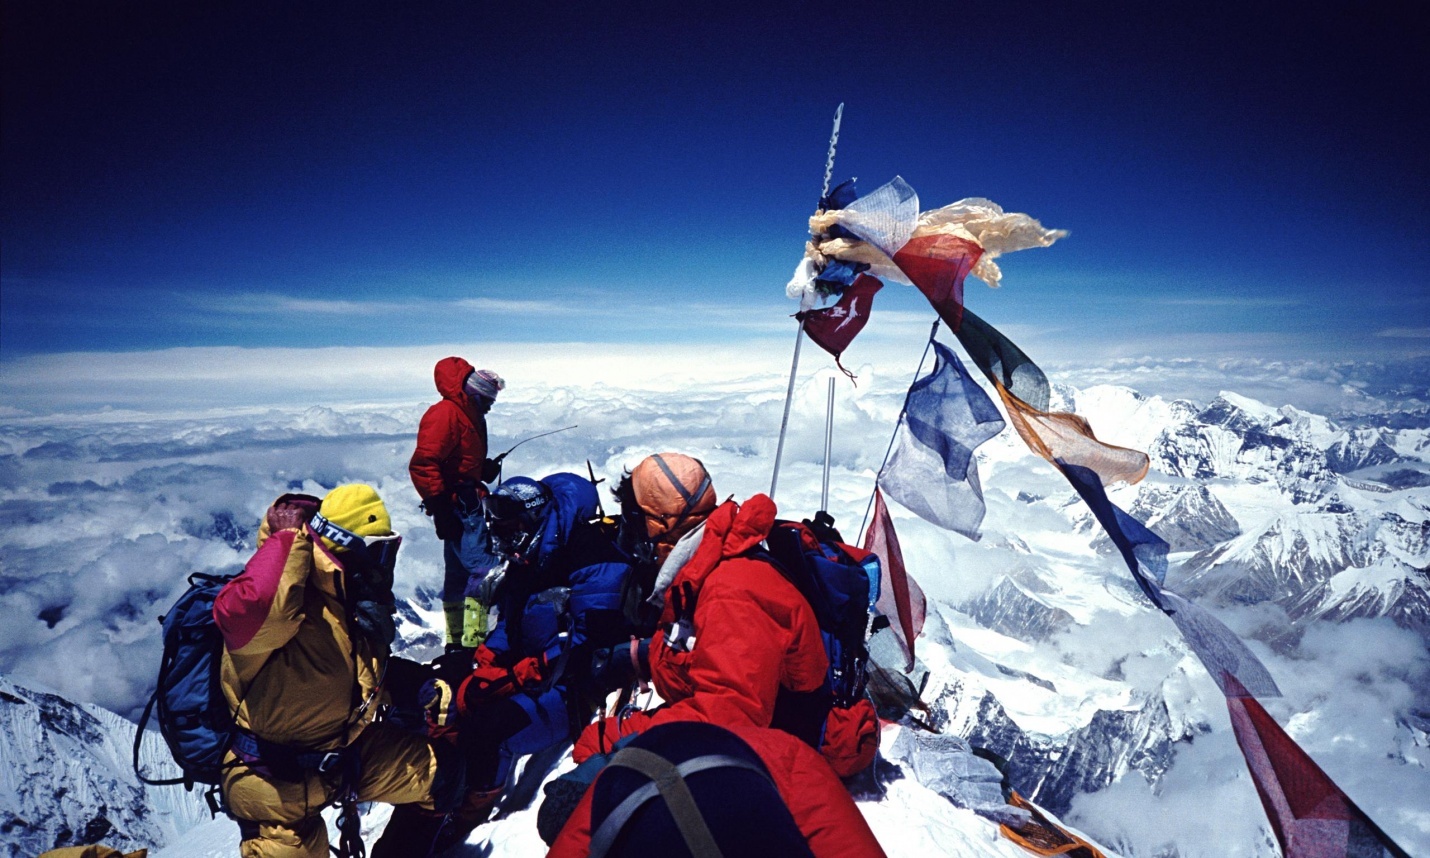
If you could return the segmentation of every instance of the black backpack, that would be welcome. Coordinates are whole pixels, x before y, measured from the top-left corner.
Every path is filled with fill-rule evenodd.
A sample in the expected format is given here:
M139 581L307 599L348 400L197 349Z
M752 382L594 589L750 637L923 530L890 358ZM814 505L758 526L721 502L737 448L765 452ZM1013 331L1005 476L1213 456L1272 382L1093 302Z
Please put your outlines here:
M187 790L197 783L218 786L222 777L224 760L236 728L219 683L223 639L212 614L217 593L235 576L195 573L189 576L189 587L160 620L162 624L163 655L155 689L144 709L136 733L133 758L134 769L140 780L149 785L184 785ZM157 715L159 730L183 774L170 778L150 778L141 771L139 755L145 728L152 712ZM219 810L211 789L208 798L211 810Z
M722 855L746 858L813 858L807 842L759 755L734 734L716 725L697 722L661 724L623 742L612 752L590 794L590 858L616 858L628 855ZM547 819L547 831L553 843L558 829Z

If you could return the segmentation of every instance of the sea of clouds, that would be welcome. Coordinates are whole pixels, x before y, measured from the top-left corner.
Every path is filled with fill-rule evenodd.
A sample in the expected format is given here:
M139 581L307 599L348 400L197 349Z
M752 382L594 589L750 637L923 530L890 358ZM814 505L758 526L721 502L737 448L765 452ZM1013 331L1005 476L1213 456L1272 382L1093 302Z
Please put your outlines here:
M290 489L322 494L341 482L367 482L379 489L405 539L399 564L398 595L422 603L441 585L441 551L405 472L417 421L432 399L430 365L449 352L506 374L510 384L490 418L493 453L548 429L576 427L523 445L507 459L507 473L591 472L608 484L650 452L682 450L706 462L721 498L768 491L784 401L790 341L731 353L692 347L635 348L502 345L383 349L264 350L204 349L113 355L63 355L0 363L5 409L0 419L0 673L136 718L153 682L160 651L157 619L197 571L233 572L250 556L259 517L272 498ZM1266 828L1215 688L1204 674L1177 675L1182 655L1168 650L1169 624L1155 612L1114 611L1092 605L1074 628L1036 649L1049 664L1070 664L1092 676L1117 675L1139 692L1179 693L1185 717L1210 729L1179 747L1173 769L1154 787L1136 774L1074 804L1072 821L1130 854L1152 855L1169 843L1182 855L1261 854ZM1430 714L1430 661L1421 638L1381 619L1315 627L1289 653L1251 642L1287 694L1267 707L1349 793L1412 853L1430 852L1430 813L1418 797L1430 793L1430 752L1406 725L1407 713ZM828 380L836 378L829 508L850 539L858 530L919 349L872 340L854 387L806 343L776 497L785 515L807 516L820 506ZM1065 482L1006 433L989 445L1000 465L984 475L989 507L985 540L975 544L894 510L911 572L932 597L952 604L971 597L1019 563L1045 562L1126 587L1116 561L1087 549L1091 533L1074 531L1052 507L1016 501L1018 492L1071 496ZM1424 409L1428 361L1364 366L1238 362L1131 362L1055 376L1073 384L1128 383L1145 393L1208 399L1219 390L1255 391L1267 403L1363 414ZM1277 618L1251 608L1222 615L1247 637ZM1019 534L1035 534L1033 557L1010 544ZM1117 430L1089 414L1099 433L1115 441Z

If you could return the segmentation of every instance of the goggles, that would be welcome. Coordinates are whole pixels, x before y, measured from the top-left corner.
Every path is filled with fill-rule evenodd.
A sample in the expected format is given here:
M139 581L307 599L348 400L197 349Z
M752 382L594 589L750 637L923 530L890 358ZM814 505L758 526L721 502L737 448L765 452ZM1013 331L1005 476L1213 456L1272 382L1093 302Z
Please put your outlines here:
M395 568L396 557L402 541L401 535L396 533L364 538L331 522L320 513L315 513L309 524L314 533L331 541L334 545L353 552L378 567L390 571Z

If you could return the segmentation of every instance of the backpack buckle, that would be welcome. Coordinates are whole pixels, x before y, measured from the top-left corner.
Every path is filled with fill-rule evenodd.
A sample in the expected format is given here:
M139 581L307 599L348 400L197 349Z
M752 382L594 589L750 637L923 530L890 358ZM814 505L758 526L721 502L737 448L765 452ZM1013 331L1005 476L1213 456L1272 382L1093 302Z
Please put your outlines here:
M323 755L317 767L319 773L327 774L337 770L342 760L342 754L338 751L330 751Z

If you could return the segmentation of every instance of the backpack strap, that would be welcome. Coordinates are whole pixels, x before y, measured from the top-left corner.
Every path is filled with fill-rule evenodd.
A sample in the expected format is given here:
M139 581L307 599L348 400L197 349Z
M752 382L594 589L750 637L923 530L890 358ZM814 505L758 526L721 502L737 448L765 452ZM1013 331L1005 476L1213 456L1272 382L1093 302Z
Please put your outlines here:
M676 766L660 755L637 747L627 747L616 753L607 764L633 769L651 780L626 797L606 818L591 838L589 858L603 858L635 811L660 794L694 858L723 858L721 853L685 780L688 775L714 768L730 767L753 771L769 782L769 775L753 762L728 755L716 754L695 757Z

